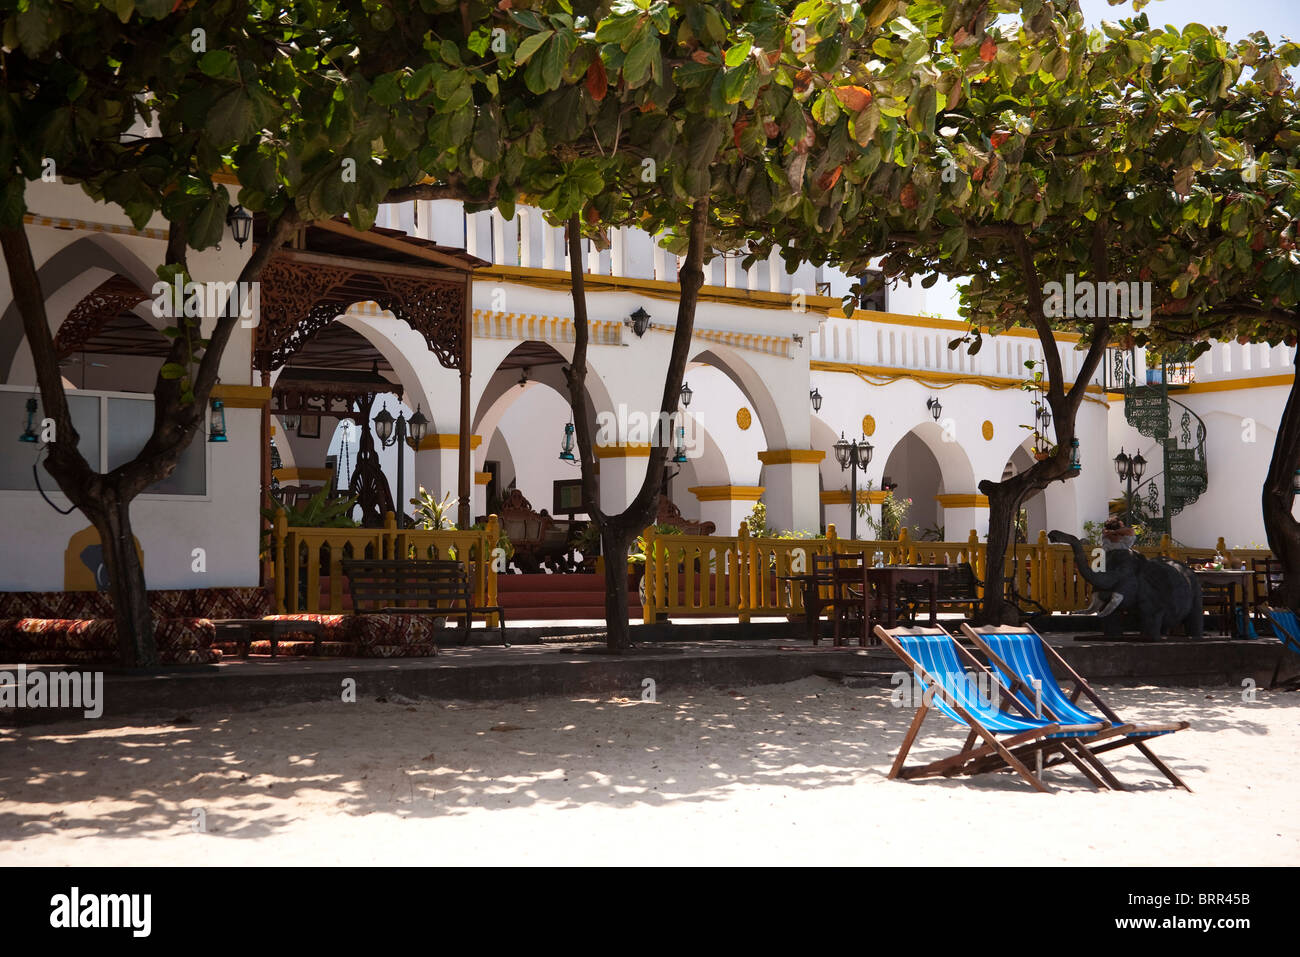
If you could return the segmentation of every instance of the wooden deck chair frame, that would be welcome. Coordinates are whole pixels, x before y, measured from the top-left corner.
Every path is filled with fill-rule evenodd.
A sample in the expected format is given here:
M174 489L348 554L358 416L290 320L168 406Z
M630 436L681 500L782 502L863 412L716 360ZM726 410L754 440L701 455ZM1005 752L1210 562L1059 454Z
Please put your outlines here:
M1143 736L1158 732L1175 732L1189 728L1187 721L1137 725L1126 723L1075 669L1031 626L988 626L976 628L963 621L961 632L1005 674L1015 678L1009 690L1014 694L1017 690L1033 697L1036 691L983 640L985 634L1032 634L1039 642L1050 666L1061 671L1073 685L1073 689L1067 693L1065 688L1058 686L1063 694L1072 702L1077 702L1080 696L1086 697L1111 724L1106 743L1080 744L1093 756L1131 745L1173 784L1190 792L1191 788L1148 747ZM1061 718L1045 705L1048 718ZM1116 779L1112 786L1119 790L1127 789ZM1042 679L1056 681L1055 674L1048 674Z
M1300 684L1300 676L1293 677L1279 685L1278 680L1281 673L1282 665L1290 654L1300 654L1300 637L1293 635L1276 617L1283 613L1290 614L1290 609L1265 604L1263 609L1274 632L1282 646L1269 683L1270 690L1295 690ZM1300 616L1296 617L1300 622Z
M1059 753L1072 764L1096 787L1105 788L1109 784L1065 744L1074 739L1049 737L1064 732L1088 732L1101 730L1101 724L1083 726L1049 723L1037 728L1016 733L1001 739L972 716L944 687L943 682L923 668L898 642L896 635L943 635L953 642L960 659L968 659L978 670L987 670L943 628L938 626L886 629L877 624L874 630L883 643L957 713L968 726L969 732L962 748L958 753L926 764L907 766L905 761L932 706L922 702L919 706L888 774L888 778L905 780L937 776L950 777L1012 769L1039 792L1048 793L1052 791L1023 761L1039 753ZM977 739L983 739L984 743L976 746Z

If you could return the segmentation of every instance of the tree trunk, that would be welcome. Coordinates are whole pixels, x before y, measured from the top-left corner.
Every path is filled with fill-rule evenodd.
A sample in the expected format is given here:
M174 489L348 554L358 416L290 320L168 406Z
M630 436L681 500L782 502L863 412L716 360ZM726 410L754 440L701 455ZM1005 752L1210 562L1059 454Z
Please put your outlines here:
M1263 516L1268 544L1275 558L1282 563L1283 579L1278 600L1288 608L1300 611L1300 524L1293 516L1293 477L1300 464L1300 377L1294 377L1291 390L1280 421L1262 497Z
M632 536L620 522L608 521L600 530L605 569L605 583L606 587L605 606L607 629L607 649L613 653L622 653L631 647L629 615L629 589L627 565L628 546Z
M114 492L104 495L101 508L91 509L88 514L101 539L103 559L108 578L121 663L128 667L153 667L159 662L154 633L154 620L148 604L145 578L139 555L136 550L129 516L130 502Z
M1004 580L1005 576L1006 554L1020 505L1031 486L1026 480L1026 474L1021 474L1000 482L981 481L978 489L989 498L989 529L987 538L983 601L976 619L981 624L1016 624L1019 620L1018 609L1006 600Z

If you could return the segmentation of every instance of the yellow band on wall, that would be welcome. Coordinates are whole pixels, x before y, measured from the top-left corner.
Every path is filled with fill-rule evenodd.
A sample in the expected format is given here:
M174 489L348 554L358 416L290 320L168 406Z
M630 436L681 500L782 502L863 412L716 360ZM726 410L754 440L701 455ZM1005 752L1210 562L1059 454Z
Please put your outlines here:
M757 501L764 491L764 487L758 486L744 486L718 485L716 486L703 486L691 487L687 490L695 495L698 501Z
M851 493L847 490L833 490L820 492L820 500L823 505L849 505L851 501ZM858 503L863 504L878 505L882 504L887 493L882 490L858 490Z
M944 509L955 508L988 508L989 504L988 497L982 494L974 493L953 493L936 495L935 499Z
M768 465L812 463L816 464L821 462L825 457L826 453L820 450L800 449L785 449L783 450L770 450L758 452L757 456L762 463Z
M458 449L460 437L458 433L442 434L444 433L426 435L419 445L419 450L424 451L437 449L448 450ZM471 435L470 440L470 449L476 449L482 444L482 435Z
M270 386L236 385L216 384L211 391L211 398L220 398L226 408L261 409L271 400L272 390Z
M625 445L605 446L597 445L594 449L594 455L599 458L649 457L650 451L650 444L633 443Z

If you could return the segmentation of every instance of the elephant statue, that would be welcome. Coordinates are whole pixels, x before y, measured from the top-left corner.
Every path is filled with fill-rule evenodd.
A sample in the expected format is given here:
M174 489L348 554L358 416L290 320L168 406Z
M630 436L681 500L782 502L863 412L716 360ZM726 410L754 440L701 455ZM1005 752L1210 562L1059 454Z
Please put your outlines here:
M1181 622L1188 637L1201 637L1203 630L1203 609L1200 583L1188 565L1166 558L1148 558L1137 551L1125 548L1107 549L1106 554L1106 571L1092 571L1088 555L1078 537L1054 529L1048 536L1050 542L1070 544L1079 573L1094 588L1093 603L1088 609L1103 617L1121 610L1132 610L1138 618L1142 641L1159 641L1171 626Z

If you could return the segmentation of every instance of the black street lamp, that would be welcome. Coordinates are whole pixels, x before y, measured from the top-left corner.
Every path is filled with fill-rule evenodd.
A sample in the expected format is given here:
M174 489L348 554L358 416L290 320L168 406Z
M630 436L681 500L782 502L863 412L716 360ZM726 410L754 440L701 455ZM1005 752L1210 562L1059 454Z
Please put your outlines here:
M420 443L426 435L428 423L419 406L408 422L403 412L396 419L386 410L386 401L380 411L374 418L374 426L382 448L388 448L395 444L398 446L397 487L398 514L400 518L399 527L405 528L407 524L406 502L404 498L404 456L408 434L414 445L413 451L417 451Z
M874 449L864 436L860 441L856 443L846 439L842 433L840 440L835 443L834 448L836 459L842 470L849 470L851 477L851 511L850 540L857 540L857 522L858 510L857 487L857 473L860 468L864 473L870 463Z
M1139 452L1129 457L1121 447L1121 452L1115 457L1114 462L1117 474L1121 482L1127 484L1126 499L1126 524L1132 526L1133 487L1135 482L1140 482L1147 463L1145 459Z

